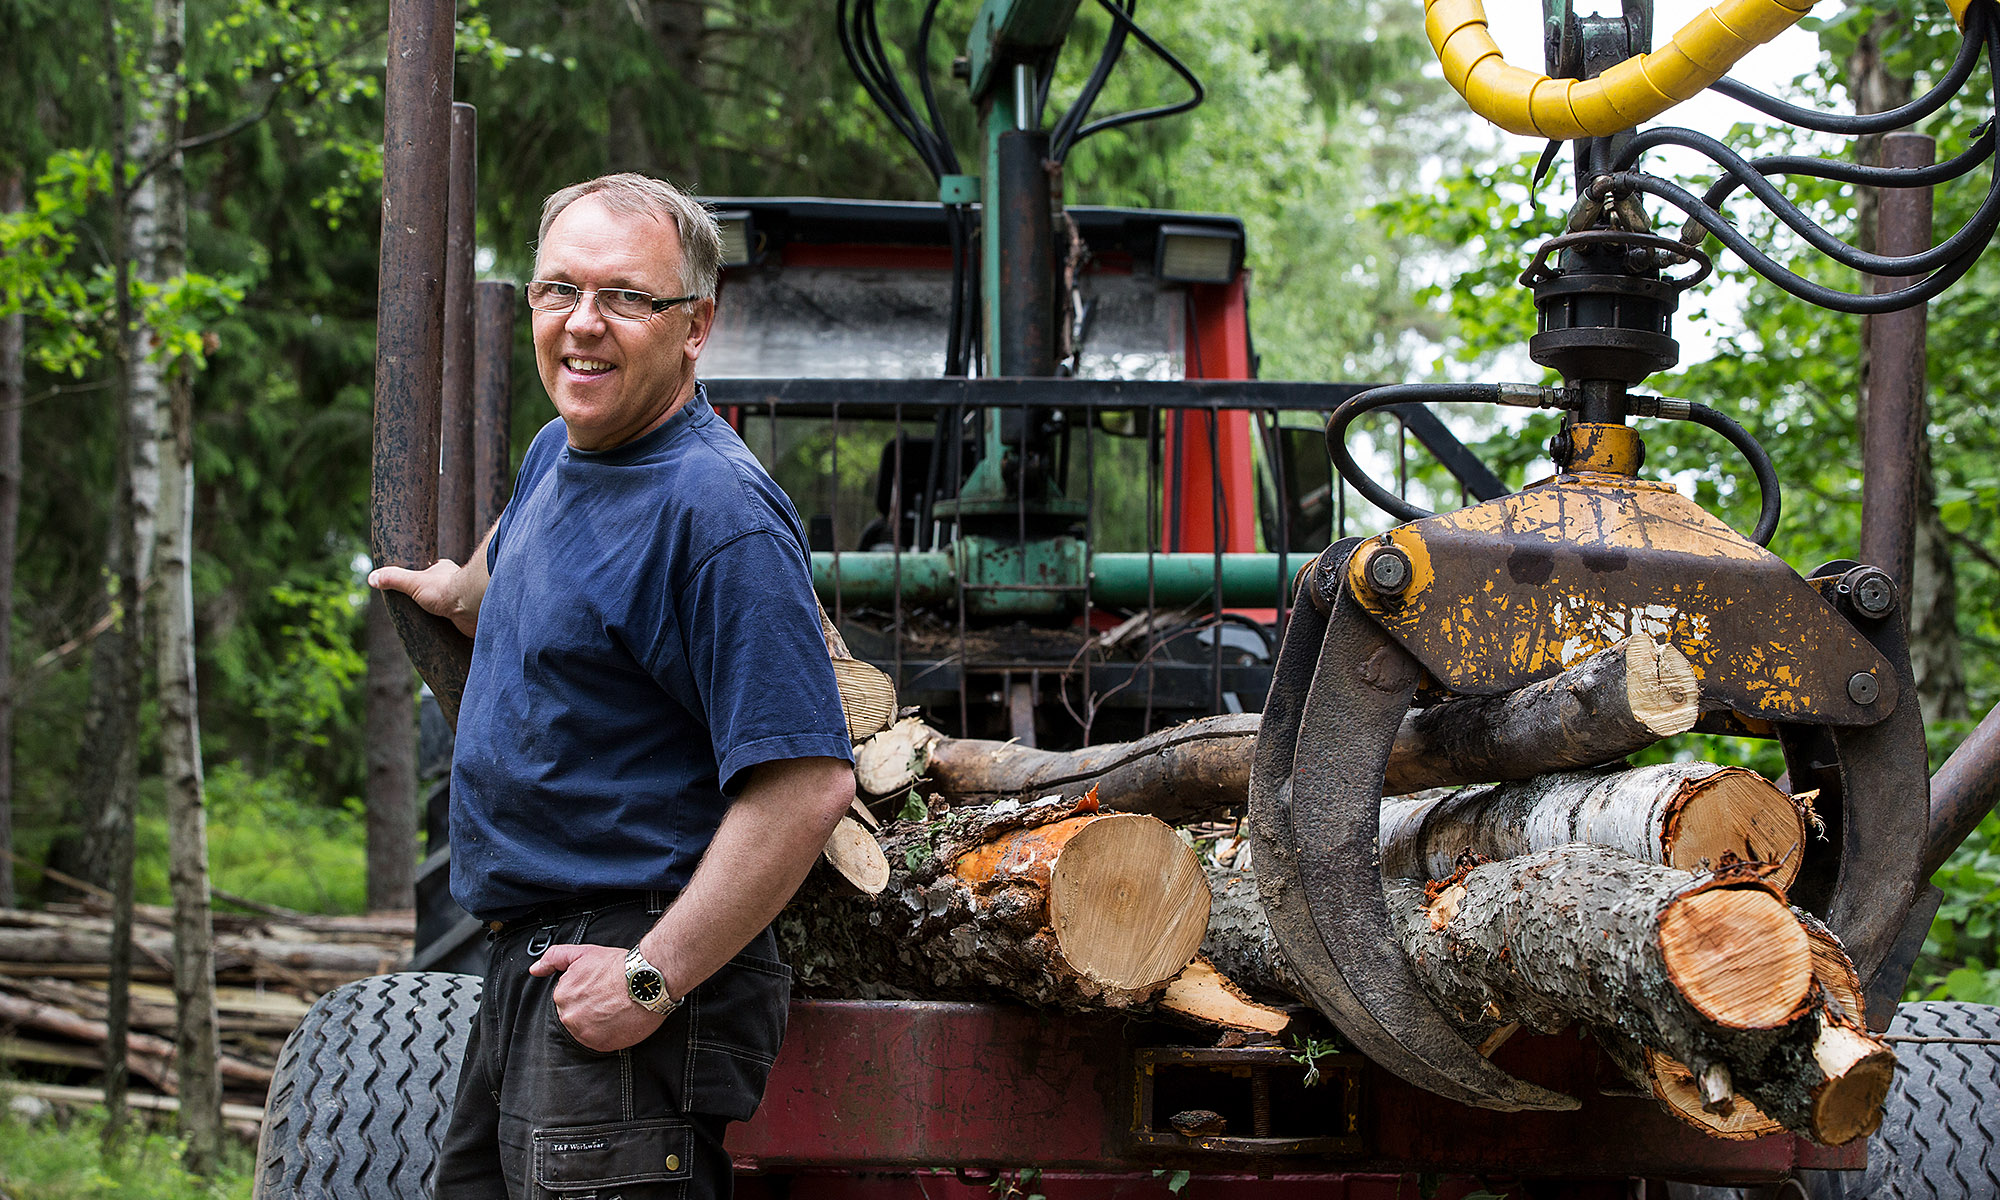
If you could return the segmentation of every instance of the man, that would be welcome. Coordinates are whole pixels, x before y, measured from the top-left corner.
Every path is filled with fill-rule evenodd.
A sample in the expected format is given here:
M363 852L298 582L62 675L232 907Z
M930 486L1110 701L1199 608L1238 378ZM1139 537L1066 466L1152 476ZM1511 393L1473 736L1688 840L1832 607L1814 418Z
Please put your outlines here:
M812 595L806 542L791 504L707 402L694 368L712 328L721 239L709 213L669 183L617 174L562 190L545 203L529 300L539 374L559 414L532 443L507 510L467 564L373 571L371 585L401 591L476 638L458 729L452 786L452 889L461 906L491 925L491 968L438 1169L440 1198L562 1195L728 1197L732 1179L723 1126L752 1115L782 1034L790 981L768 926L803 878L853 795L849 742Z

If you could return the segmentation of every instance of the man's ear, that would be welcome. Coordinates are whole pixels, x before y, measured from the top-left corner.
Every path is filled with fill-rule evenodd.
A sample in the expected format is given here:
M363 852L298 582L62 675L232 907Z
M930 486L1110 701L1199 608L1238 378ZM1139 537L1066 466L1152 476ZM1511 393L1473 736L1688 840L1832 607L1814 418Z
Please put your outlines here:
M698 360L714 327L717 301L712 297L690 302L690 325L684 349L688 361Z

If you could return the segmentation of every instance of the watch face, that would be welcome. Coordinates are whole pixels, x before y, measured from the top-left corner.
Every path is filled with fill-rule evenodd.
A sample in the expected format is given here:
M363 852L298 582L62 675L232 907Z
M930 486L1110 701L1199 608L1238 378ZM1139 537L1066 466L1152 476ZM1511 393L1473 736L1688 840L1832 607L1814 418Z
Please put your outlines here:
M665 995L664 979L657 970L648 968L634 971L628 978L629 989L631 997L642 1006L655 1004Z

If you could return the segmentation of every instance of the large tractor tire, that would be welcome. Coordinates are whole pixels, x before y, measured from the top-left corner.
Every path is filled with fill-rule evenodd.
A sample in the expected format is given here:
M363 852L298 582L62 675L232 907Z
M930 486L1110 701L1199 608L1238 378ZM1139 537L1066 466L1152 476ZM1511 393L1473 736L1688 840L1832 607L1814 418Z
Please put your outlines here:
M483 983L477 975L402 972L352 982L322 996L282 1047L269 1094L257 1152L254 1200L428 1200L439 1146L451 1113L459 1068Z
M1673 1200L1993 1200L2000 1195L2000 1112L1991 1099L2000 1095L2000 1007L1959 1002L1927 1001L1902 1004L1888 1032L1899 1062L1880 1127L1869 1139L1869 1161L1865 1171L1811 1171L1783 1184L1743 1189L1671 1185Z
M1814 1200L1987 1200L2000 1195L2000 1110L1993 1101L2000 1093L2000 1007L1959 1002L1926 1001L1902 1004L1888 1032L1899 1062L1880 1129L1869 1138L1869 1165L1865 1171L1814 1173L1807 1188ZM1950 1039L1937 1041L1901 1041L1897 1038Z

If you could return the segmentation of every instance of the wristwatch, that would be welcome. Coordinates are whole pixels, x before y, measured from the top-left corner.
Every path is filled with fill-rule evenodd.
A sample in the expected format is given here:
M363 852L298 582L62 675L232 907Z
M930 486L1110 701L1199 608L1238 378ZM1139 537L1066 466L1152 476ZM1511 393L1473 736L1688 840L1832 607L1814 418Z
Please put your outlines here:
M653 1013L664 1016L674 1011L682 1003L669 993L663 974L645 958L638 947L634 946L625 958L625 974L629 995L633 1002Z

